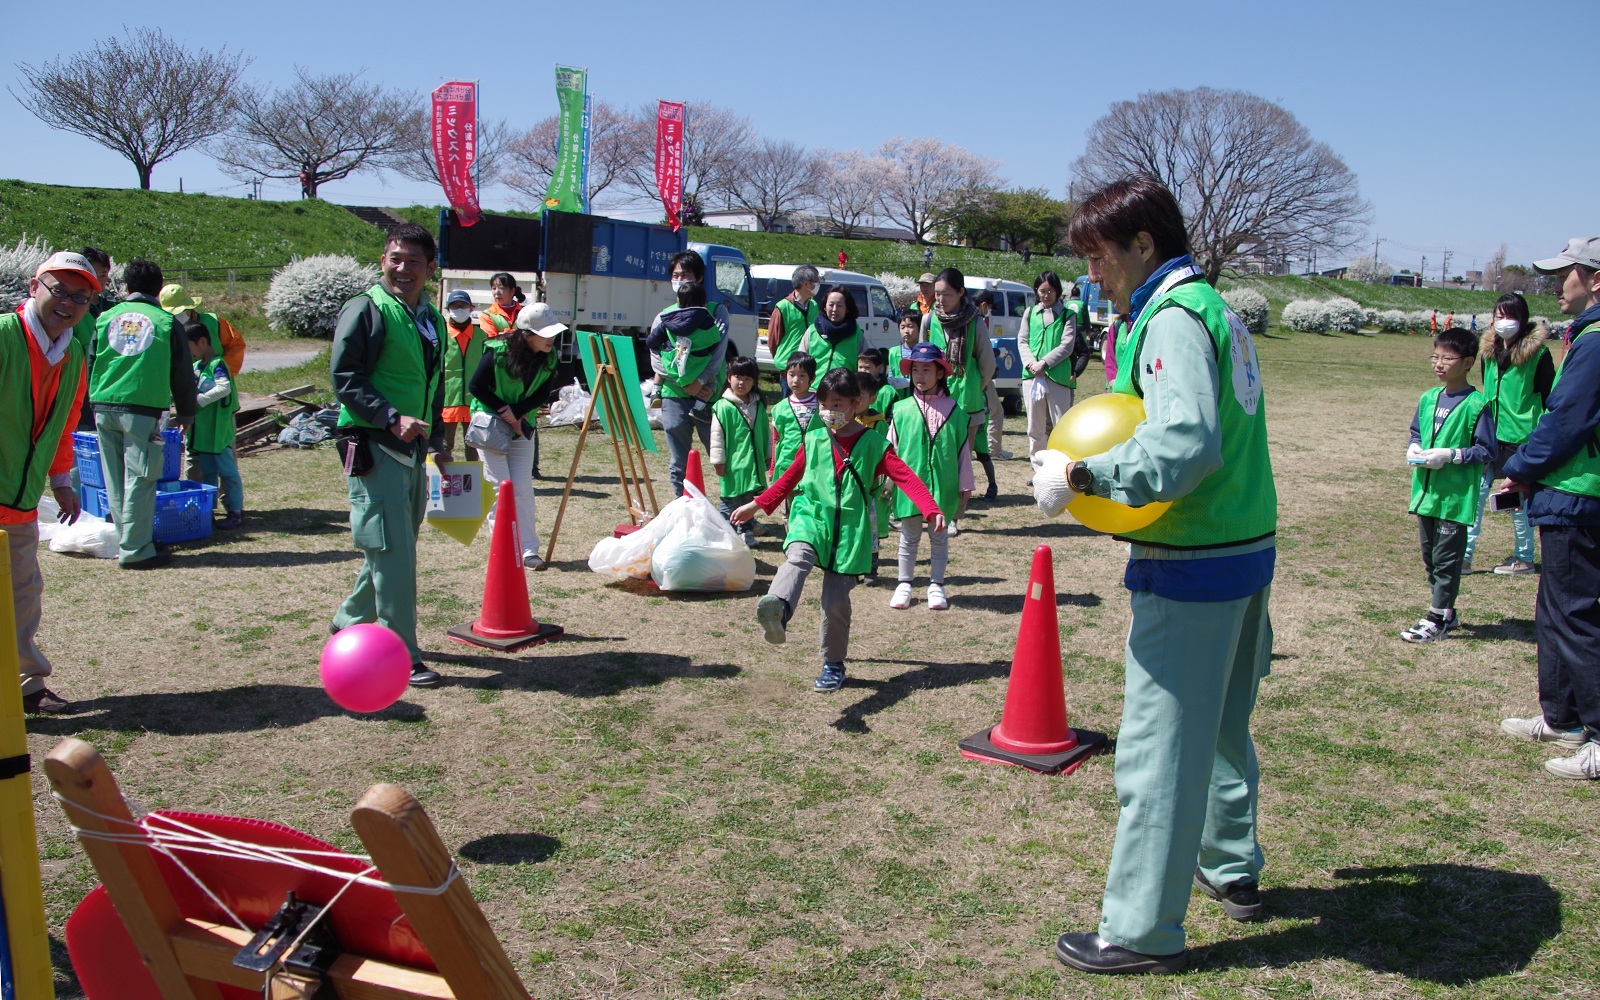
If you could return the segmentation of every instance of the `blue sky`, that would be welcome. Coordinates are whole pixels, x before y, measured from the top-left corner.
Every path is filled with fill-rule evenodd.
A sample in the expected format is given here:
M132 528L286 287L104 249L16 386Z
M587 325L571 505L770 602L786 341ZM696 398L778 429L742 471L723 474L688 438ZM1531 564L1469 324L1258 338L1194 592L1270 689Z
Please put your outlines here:
M1600 234L1594 195L1563 178L1591 175L1600 147L1588 99L1561 81L1581 77L1593 28L1581 5L1551 9L1494 3L1051 3L1019 2L671 4L634 2L446 5L400 0L373 6L284 0L265 6L153 2L132 6L86 0L46 30L19 35L3 77L15 88L18 62L39 64L113 34L136 13L191 46L240 50L252 57L250 80L286 81L297 63L317 71L366 70L369 79L424 93L447 78L482 79L484 114L524 127L554 112L553 63L588 66L594 96L629 106L659 99L708 99L750 116L761 134L834 149L871 148L892 135L934 136L999 160L1006 180L1063 194L1089 125L1113 103L1148 91L1205 85L1246 90L1282 104L1355 170L1386 259L1416 269L1425 253L1433 277L1443 249L1453 250L1452 274L1478 266L1504 242L1512 262L1555 253L1570 236ZM0 176L88 186L134 186L132 165L88 140L48 130L7 95L0 95ZM437 203L438 191L394 177L360 175L323 189L329 201L360 204ZM245 190L196 149L156 168L154 187L237 194ZM511 207L510 191L485 191L488 208ZM295 197L285 184L267 187L267 197Z

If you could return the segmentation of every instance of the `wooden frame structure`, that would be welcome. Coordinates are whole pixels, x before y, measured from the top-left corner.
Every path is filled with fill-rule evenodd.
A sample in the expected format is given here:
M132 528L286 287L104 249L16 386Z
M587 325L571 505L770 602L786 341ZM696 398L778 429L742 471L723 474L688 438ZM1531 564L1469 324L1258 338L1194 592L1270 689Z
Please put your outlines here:
M221 1000L217 983L259 992L263 975L233 966L232 959L252 939L249 931L183 917L148 845L80 837L80 841L164 1000ZM427 972L345 952L328 971L328 983L339 1000L528 1000L529 995L463 879L456 877L440 895L397 892L396 899L439 972ZM397 786L380 784L371 787L353 807L351 822L382 875L394 885L440 886L450 877L452 858L422 807L412 795ZM68 737L47 756L44 769L71 823L84 831L104 834L124 832L133 819L105 760L88 744ZM304 997L294 977L281 974L273 981L273 997Z
M553 561L553 553L596 406L603 400L616 460L618 474L630 523L637 526L646 514L646 496L648 492L649 516L655 516L659 511L649 471L645 463L645 450L629 403L613 343L603 336L589 332L578 332L589 339L590 355L595 361L596 376L589 405L584 418L561 501L544 556L546 567Z

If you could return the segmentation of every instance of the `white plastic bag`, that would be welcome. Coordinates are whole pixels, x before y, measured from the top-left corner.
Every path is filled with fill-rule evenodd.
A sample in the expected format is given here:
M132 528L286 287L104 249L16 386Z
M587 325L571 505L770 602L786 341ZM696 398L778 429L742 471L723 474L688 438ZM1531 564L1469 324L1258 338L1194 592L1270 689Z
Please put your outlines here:
M647 422L650 427L658 429L662 428L662 416L660 396L660 385L652 378L640 382L641 393L645 401Z
M114 558L118 556L119 540L115 525L94 515L82 513L72 525L57 525L49 542L50 551L60 553L81 553L104 559Z
M590 395L582 389L578 379L574 378L573 384L559 389L557 401L550 406L548 416L548 426L578 425L582 423L589 407Z
M655 544L650 559L650 573L662 591L722 592L747 590L754 584L756 569L754 558L741 536L710 502L690 483L684 482L685 495L671 505L683 503L673 522Z
M651 556L659 534L654 528L662 520L659 516L636 531L619 538L603 538L594 547L589 558L589 566L593 572L615 579L648 579L650 574ZM666 514L670 506L662 511L662 515Z
M36 508L39 537L40 541L51 541L59 527L59 506L51 493L47 492L42 495Z

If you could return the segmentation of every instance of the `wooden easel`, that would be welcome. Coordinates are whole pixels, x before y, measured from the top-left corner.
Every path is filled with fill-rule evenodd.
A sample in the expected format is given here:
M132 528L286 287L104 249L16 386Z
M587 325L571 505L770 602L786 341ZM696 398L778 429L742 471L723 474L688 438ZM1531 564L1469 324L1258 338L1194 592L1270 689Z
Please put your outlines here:
M233 966L232 959L252 939L249 931L183 917L148 845L80 837L81 844L165 1000L221 1000L217 983L259 992L263 975ZM326 973L337 997L394 1000L528 1000L528 994L463 879L455 878L441 895L395 892L398 903L439 971L435 973L384 962L345 952ZM395 785L377 784L368 789L351 812L352 824L384 878L394 885L438 886L450 877L452 858L417 799ZM126 833L134 820L105 761L91 745L68 737L47 756L44 769L72 825L91 833ZM274 978L274 996L296 997L292 980Z
M601 336L591 333L579 333L589 338L590 356L595 360L596 376L589 404L575 449L569 474L544 557L546 567L553 561L553 552L596 406L603 399L626 509L631 524L638 525L645 515L646 493L651 517L660 512L645 459L645 450L628 401L613 343Z

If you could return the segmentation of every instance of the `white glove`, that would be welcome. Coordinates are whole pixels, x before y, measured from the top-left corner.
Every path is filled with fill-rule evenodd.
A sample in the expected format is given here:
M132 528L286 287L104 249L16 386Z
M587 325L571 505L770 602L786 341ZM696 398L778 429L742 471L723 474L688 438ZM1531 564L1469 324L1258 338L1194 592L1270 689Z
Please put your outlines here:
M1036 503L1039 509L1050 517L1058 516L1076 495L1071 489L1066 478L1066 468L1071 460L1063 453L1050 448L1033 454L1030 459L1034 469L1033 487Z
M1420 464L1423 460L1423 450L1418 443L1413 442L1408 447L1406 454L1406 461L1410 464Z
M1421 456L1427 468L1435 470L1439 469L1451 461L1453 454L1453 449L1443 448L1431 448L1423 451Z

